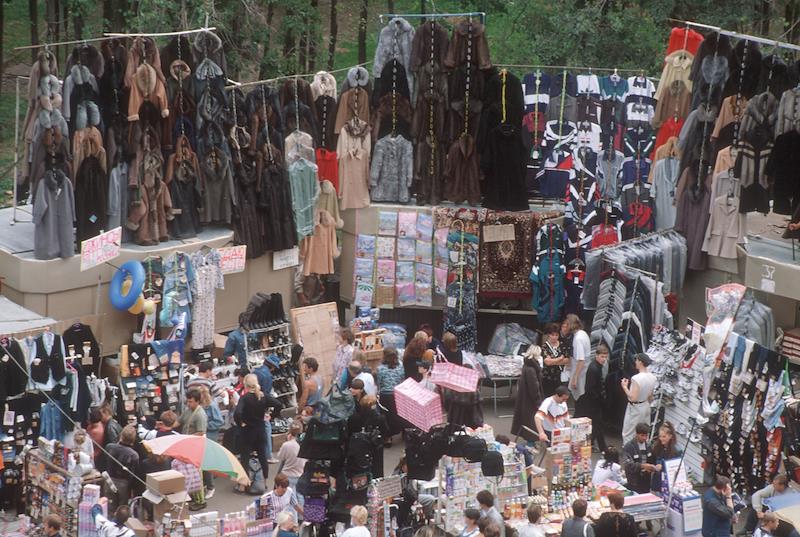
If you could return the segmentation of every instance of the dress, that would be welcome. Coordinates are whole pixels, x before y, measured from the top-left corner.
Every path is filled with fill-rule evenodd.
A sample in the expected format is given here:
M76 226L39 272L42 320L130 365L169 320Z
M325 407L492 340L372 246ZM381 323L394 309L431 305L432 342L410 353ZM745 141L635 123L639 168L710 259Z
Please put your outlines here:
M221 259L218 251L212 250L207 253L199 251L191 256L191 260L196 276L194 284L192 310L192 349L201 349L213 343L215 311L215 298L217 289L224 289L224 281L220 263Z
M543 399L542 392L542 372L538 360L525 359L519 382L511 431L512 435L520 436L533 439L536 428L534 416ZM522 427L527 427L530 431Z
M643 372L635 374L631 379L631 384L636 383L639 387L638 402L629 401L626 410L624 418L622 435L623 443L626 443L634 438L635 434L635 428L638 423L645 423L650 424L650 417L651 411L649 398L650 398L655 387L657 380L654 374L647 372Z

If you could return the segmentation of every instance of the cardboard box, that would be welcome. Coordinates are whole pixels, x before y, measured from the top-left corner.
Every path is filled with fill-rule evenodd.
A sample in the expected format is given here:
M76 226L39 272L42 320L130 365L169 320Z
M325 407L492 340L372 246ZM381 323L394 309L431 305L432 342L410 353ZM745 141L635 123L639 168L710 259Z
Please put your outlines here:
M149 489L162 495L167 495L183 491L186 489L185 478L180 472L173 470L165 470L167 471L156 472L147 474L146 479L146 483Z
M171 516L173 520L185 520L189 518L188 503L190 499L187 491L182 491L175 493L166 495L157 503L153 503L153 516L155 521L161 521L165 512L170 512Z
M141 521L137 518L129 518L126 523L127 527L131 529L137 537L153 537L154 533L153 523L149 522L145 523Z
M552 445L562 444L565 443L569 443L571 438L571 428L562 428L560 429L554 429L552 432Z

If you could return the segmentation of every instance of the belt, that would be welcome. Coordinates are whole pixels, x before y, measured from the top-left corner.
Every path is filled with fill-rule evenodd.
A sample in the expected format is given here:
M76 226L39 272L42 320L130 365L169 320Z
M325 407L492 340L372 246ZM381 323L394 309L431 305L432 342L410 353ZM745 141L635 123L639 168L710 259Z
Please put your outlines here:
M642 401L635 401L637 402L631 401L629 399L628 403L634 405L642 404L649 401L646 400Z

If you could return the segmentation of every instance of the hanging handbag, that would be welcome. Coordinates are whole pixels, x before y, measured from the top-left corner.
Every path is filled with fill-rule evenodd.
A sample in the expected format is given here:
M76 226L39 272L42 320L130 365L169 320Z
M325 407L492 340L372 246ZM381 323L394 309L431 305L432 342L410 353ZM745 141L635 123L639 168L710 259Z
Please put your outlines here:
M319 497L311 497L305 496L303 506L304 514L304 520L313 524L319 524L324 523L327 519L327 510L326 499Z
M486 477L502 477L504 474L504 461L500 452L496 451L487 451L481 460L481 472Z
M331 467L331 463L327 461L309 460L305 465L303 473L298 480L297 485L297 491L304 496L323 496L328 494L331 483L330 479Z

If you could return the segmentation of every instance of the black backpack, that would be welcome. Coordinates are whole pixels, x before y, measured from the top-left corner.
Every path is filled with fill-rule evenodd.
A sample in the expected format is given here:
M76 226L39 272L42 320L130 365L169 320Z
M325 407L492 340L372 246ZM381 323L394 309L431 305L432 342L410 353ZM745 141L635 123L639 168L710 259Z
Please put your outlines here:
M496 451L487 451L481 460L481 472L486 477L503 477L504 473L504 461L500 452Z
M323 496L328 494L330 487L331 463L328 461L308 460L304 467L303 473L298 480L297 485L297 491L304 496Z
M468 462L473 463L481 462L488 450L486 442L482 438L470 437L464 442L463 449L463 456Z

